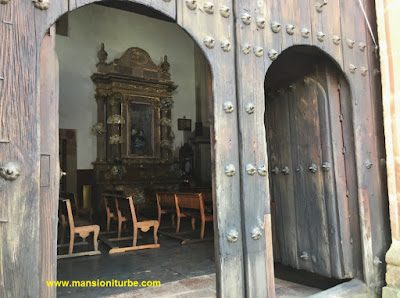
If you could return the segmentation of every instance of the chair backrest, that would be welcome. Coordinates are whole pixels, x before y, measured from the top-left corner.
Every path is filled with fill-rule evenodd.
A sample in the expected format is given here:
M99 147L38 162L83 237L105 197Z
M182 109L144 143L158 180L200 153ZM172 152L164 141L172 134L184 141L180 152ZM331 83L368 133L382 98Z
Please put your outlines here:
M204 216L204 204L203 200L202 195L201 193L175 193L175 200L177 211L178 212L182 212L182 209L191 210L199 210L202 216L203 214Z
M71 206L72 210L76 210L80 209L78 197L75 193L69 192L60 192L60 197L65 199L69 199L70 201Z
M133 202L132 196L127 197L125 196L115 195L116 209L117 207L118 216L121 216L127 218L131 217L134 224L138 223L137 222L137 218L134 205Z
M156 193L157 203L159 210L162 210L168 208L175 208L175 200L174 193L162 192L158 193Z
M205 205L210 206L214 205L213 204L213 200L212 191L202 191L202 195L203 199Z
M62 198L59 201L59 209L61 214L67 218L68 218L68 220L71 231L73 231L74 227L75 227L74 222L74 220L72 210L71 203L70 199L66 199Z
M113 194L103 193L102 195L104 200L106 211L107 213L111 213L117 215L117 210L115 200L115 195Z

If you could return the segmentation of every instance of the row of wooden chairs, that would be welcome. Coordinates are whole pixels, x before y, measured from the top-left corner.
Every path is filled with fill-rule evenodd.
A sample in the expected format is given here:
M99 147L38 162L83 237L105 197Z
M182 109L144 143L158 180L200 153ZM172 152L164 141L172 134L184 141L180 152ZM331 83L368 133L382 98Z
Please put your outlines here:
M110 232L110 222L112 218L118 222L118 238L114 239L117 240L122 239L121 235L122 233L122 224L125 222L132 222L133 230L133 239L132 248L135 248L137 243L138 229L146 233L153 226L153 234L155 246L153 247L158 247L158 238L157 234L159 223L157 220L144 220L140 221L138 220L133 201L132 196L126 196L104 193L103 197L105 205L107 217L107 232ZM125 249L126 252L129 249Z
M196 218L200 218L201 226L200 239L204 239L205 223L208 222L213 221L212 206L212 196L211 192L189 193L160 192L156 194L158 211L158 220L161 224L161 217L165 214L170 214L172 218L172 222L173 226L176 216L176 233L180 233L180 226L181 218L190 217L191 219L192 229L195 230L195 222Z

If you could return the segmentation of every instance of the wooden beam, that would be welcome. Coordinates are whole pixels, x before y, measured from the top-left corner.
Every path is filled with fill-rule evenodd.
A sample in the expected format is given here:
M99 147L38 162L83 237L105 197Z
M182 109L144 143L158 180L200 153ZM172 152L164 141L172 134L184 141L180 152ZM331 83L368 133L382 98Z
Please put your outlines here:
M88 256L99 255L102 253L99 251L89 251L85 252L75 253L71 254L59 255L58 254L57 259L73 258L75 257Z
M109 252L109 254L113 254L125 252L130 251L146 249L157 248L161 247L160 246L160 244L150 244L148 245L142 245L130 247L114 248L112 248Z

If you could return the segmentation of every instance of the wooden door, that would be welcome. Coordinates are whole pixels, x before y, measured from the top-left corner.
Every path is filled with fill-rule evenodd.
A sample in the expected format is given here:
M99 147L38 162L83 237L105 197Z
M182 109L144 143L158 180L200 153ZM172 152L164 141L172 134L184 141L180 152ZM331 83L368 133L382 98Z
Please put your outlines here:
M352 232L359 236L357 228L353 228L348 219L357 201L354 174L354 164L350 102L340 91L339 77L327 68L308 76L301 76L296 79L276 87L267 94L267 118L269 163L271 175L271 198L274 211L274 247L275 255L283 264L313 272L329 277L342 278L353 278L358 269L358 263L354 264L353 248ZM357 213L353 214L357 219Z
M41 48L40 79L40 93L39 97L40 117L40 186L39 215L39 243L40 297L54 297L56 294L56 289L52 287L47 287L46 281L56 280L57 252L57 221L58 197L60 182L59 146L58 109L59 82L58 77L58 60L55 48L55 26L52 26L44 37Z

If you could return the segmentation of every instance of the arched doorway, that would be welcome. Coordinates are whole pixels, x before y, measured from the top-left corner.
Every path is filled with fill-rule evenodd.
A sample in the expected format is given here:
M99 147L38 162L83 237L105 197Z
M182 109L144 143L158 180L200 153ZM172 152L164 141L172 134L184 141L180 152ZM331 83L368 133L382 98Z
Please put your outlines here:
M241 239L235 238L230 246L226 247L226 229L240 229L240 207L228 208L239 204L239 176L231 177L225 174L225 168L227 163L238 165L237 156L231 157L221 154L227 150L226 144L233 148L237 148L237 122L235 114L227 115L233 118L230 122L220 121L214 126L214 119L225 118L228 113L221 109L223 97L235 92L228 86L224 87L220 82L226 80L226 72L223 77L221 70L224 63L218 64L210 64L208 84L210 88L204 98L212 99L209 104L209 108L202 112L205 116L210 117L211 125L210 137L211 141L211 168L213 169L212 182L214 186L218 184L219 188L213 187L213 198L221 198L214 206L215 221L216 241L215 258L217 265L218 292L230 296L229 292L239 296L244 288L243 284L242 251ZM49 248L44 241L49 241L50 237L46 238L42 235L41 244L43 248L42 258L46 264L53 267L49 269L43 268L42 280L54 279L54 246ZM208 64L211 57L216 57L225 52L206 52L206 46L198 43L198 53L204 54L203 59L204 63ZM51 76L50 71L40 73L43 80L42 92L51 84L54 89L53 81L48 80ZM42 118L42 130L51 129L50 134L54 134L54 126L46 126L47 121L53 121L47 116ZM54 230L54 224L41 220L42 230ZM44 195L47 190L43 189L40 194L43 208L51 209L44 203L49 199ZM235 286L226 287L222 285L233 278L237 281ZM42 103L43 107L55 102L48 97ZM48 191L49 195L57 191L57 185L53 189ZM233 55L225 54L224 58L233 59ZM216 85L220 86L213 95L212 91ZM52 115L54 123L58 121L56 116ZM138 7L130 3L133 11ZM220 142L216 144L215 140L218 136ZM182 46L178 42L174 46ZM225 131L223 135L219 135L221 131ZM51 289L43 289L43 291L51 291ZM183 33L180 27L174 24ZM53 150L57 148L53 147L48 150ZM228 133L226 127L230 126ZM50 207L55 211L54 205ZM47 257L51 254L53 259ZM44 61L49 60L49 55ZM235 72L231 72L232 78ZM168 39L167 35L163 38ZM50 38L52 33L50 29ZM54 91L53 95L58 93ZM236 97L231 95L232 99ZM226 142L222 141L226 138ZM55 170L59 169L55 166ZM98 49L93 52L96 53Z
M321 51L311 47L301 46L290 48L279 55L278 59L271 65L265 79L266 101L266 124L269 161L274 253L275 261L296 268L339 279L362 277L362 270L356 177L351 96L348 84L338 67Z

